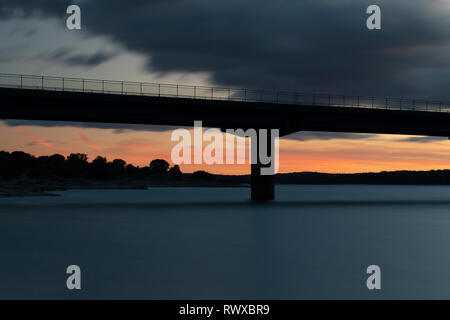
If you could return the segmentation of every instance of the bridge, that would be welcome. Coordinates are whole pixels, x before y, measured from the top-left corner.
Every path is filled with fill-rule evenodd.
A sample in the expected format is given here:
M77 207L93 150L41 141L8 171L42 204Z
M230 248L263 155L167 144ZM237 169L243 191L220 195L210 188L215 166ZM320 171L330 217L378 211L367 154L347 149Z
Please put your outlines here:
M227 129L279 129L282 136L301 131L316 131L436 136L450 137L450 102L429 100L329 94L321 94L266 90L181 85L45 76L10 74L0 73L0 119L41 120L95 122L181 126L192 126L195 120L201 120L204 127ZM260 176L261 163L251 165L251 195L254 200L274 200L274 176Z

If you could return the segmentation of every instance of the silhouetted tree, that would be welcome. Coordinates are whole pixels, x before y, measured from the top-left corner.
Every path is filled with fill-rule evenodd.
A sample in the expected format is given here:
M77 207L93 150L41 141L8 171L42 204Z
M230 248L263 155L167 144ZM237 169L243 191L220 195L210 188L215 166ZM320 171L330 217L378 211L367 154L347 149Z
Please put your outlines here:
M138 174L139 170L139 168L137 168L131 164L128 164L127 166L126 164L125 171L128 176L136 176Z
M35 166L31 169L30 174L31 177L42 177L59 176L63 176L65 172L65 157L59 154L55 154L51 156L42 156L38 157L35 161Z
M4 151L0 151L0 176L4 179L9 179L14 177L18 172L12 172L11 169L12 164L11 163L12 159L11 158L11 154L8 152Z
M112 169L114 174L118 174L121 175L125 173L125 169L126 163L124 160L120 159L114 159L112 163Z
M178 179L182 177L183 175L179 167L179 165L174 165L174 166L170 168L169 172L168 172L170 176L175 177L173 178Z
M59 165L63 164L65 160L64 156L63 156L59 154L55 154L49 157L49 159L51 164L55 164Z
M194 179L203 180L211 181L215 179L215 176L212 174L205 171L196 171L193 173L193 177Z
M150 173L155 174L162 174L167 173L167 169L168 170L170 165L169 164L167 161L160 159L156 159L152 161L151 162L149 168L150 169Z
M85 154L75 153L77 154L70 154L67 158L67 160L71 163L86 164L88 159L87 155Z
M15 151L10 154L9 169L8 177L12 178L16 178L25 175L36 166L35 157L31 155L21 151Z
M108 173L107 157L98 156L92 161L91 166L91 168L89 173L89 177L96 179L105 179L110 177L111 176L109 172Z
M92 161L92 165L95 167L106 167L107 162L107 158L106 157L98 156Z
M86 154L77 153L75 154L70 154L67 158L67 163L65 176L68 177L82 177L86 174L88 167L88 158Z
M48 164L52 169L50 170L51 174L58 176L62 176L64 175L65 167L65 157L59 154L55 154L51 156L50 156L48 160Z

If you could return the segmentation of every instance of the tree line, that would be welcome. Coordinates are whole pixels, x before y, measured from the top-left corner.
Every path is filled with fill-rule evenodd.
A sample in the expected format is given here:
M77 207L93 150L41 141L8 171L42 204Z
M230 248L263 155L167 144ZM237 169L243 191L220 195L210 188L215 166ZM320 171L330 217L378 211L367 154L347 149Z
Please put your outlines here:
M132 165L121 159L115 159L109 162L106 157L98 156L89 163L87 154L77 153L73 153L66 157L62 155L58 154L36 157L30 154L20 151L11 152L0 151L0 176L4 179L11 179L23 177L32 178L74 178L97 179L108 179L120 177L136 177L169 176L175 178L181 178L183 175L178 165L171 166L168 162L162 159L156 159L151 161L148 166L141 167Z
M87 154L73 153L66 157L59 154L37 157L21 151L10 152L0 151L0 179L32 178L63 179L95 179L104 180L124 177L125 178L170 180L168 179L181 180L188 176L188 181L214 181L215 183L232 184L250 183L250 177L246 175L228 176L211 174L204 171L197 171L192 174L183 174L178 165L171 166L168 162L162 159L156 159L151 161L148 166L141 167L128 164L123 159L115 159L109 162L106 157L98 156L89 163ZM275 175L275 183L280 184L409 184L450 185L450 170L432 170L428 171L397 171L370 173L336 174L310 172L306 172L279 174Z

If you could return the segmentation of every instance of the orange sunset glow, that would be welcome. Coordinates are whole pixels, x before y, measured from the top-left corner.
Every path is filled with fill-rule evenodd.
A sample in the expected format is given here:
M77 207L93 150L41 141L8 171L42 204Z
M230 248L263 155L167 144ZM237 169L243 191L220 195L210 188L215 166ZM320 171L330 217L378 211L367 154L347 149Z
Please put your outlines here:
M429 142L418 142L404 141L407 136L391 135L372 135L365 139L344 139L340 138L324 140L317 139L302 141L287 139L280 139L280 173L309 171L335 173L375 172L397 170L425 170L450 168L450 143L446 140L440 140ZM0 125L0 143L4 151L23 151L38 156L59 153L66 156L71 153L86 153L91 161L98 155L106 156L110 161L119 158L134 165L147 166L152 159L161 158L171 163L171 149L177 142L171 142L171 131L142 131L69 127L15 126L8 126L3 121ZM212 173L223 174L248 174L250 170L249 164L221 165L184 165L180 166L183 172L193 172L197 170L204 170Z

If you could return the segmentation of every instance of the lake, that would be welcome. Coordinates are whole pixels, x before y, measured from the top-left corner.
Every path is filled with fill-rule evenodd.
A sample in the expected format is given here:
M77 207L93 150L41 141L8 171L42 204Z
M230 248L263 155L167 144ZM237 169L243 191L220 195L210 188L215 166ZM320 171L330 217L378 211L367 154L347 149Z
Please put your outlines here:
M7 299L276 299L450 299L450 186L297 185L276 187L276 202L256 204L249 201L250 188L151 188L147 190L72 190L54 193L61 196L0 198L0 299ZM66 267L73 264L81 267L81 290L68 290L66 286ZM374 264L381 267L381 290L367 290L367 267Z

